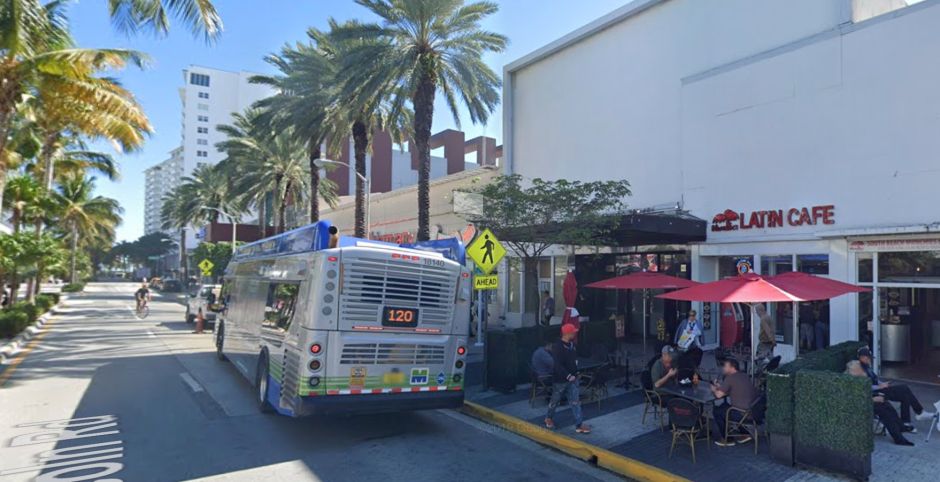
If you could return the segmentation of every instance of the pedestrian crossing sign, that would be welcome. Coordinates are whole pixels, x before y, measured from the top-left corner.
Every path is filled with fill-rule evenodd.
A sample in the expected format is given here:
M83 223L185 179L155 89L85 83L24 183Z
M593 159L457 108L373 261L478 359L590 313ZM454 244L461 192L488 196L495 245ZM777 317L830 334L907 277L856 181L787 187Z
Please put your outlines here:
M506 252L504 248L493 233L488 229L484 229L468 247L466 252L476 264L479 269L486 275L490 274L495 268Z
M212 269L215 265L208 259L203 259L198 265L204 276L210 276L212 273Z

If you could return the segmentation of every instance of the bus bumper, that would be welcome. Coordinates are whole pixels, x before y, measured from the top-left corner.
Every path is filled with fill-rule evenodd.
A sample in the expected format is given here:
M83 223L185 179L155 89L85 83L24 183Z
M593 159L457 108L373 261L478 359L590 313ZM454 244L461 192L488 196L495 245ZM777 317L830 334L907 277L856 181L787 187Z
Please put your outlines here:
M312 415L362 414L437 409L457 408L463 405L464 397L464 390L450 390L448 391L375 394L345 395L322 395L302 397L299 416Z

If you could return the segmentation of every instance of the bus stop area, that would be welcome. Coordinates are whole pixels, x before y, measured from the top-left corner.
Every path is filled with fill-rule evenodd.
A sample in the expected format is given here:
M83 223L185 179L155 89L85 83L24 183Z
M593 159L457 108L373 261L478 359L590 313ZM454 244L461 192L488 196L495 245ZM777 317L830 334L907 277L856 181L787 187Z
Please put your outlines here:
M574 444L581 445L586 454L592 451L610 451L631 461L649 465L663 471L661 477L702 481L751 481L757 473L765 482L817 480L853 480L849 477L797 465L792 467L775 461L770 454L770 444L765 432L761 433L756 454L753 442L729 447L718 447L711 441L701 440L696 442L696 459L693 463L689 446L677 446L670 458L671 433L668 426L661 429L659 419L651 413L644 415L646 405L638 374L632 376L630 389L623 388L623 373L605 382L605 390L583 390L582 409L584 422L592 427L592 434L575 434L573 414L567 405L560 406L555 417L556 430L550 431L543 426L548 404L546 396L537 389L534 398L531 382L520 383L511 389L483 388L482 366L479 362L468 369L467 405L483 407L473 414L500 427L534 439L562 451ZM940 436L935 429L929 442L925 441L930 421L914 422L920 432L908 435L915 447L896 446L887 435L874 435L874 450L871 455L871 480L933 481L940 472ZM912 383L910 387L918 398L928 404L940 399L940 386ZM706 352L702 361L701 369L719 371L713 352ZM552 432L572 439L556 442L554 436L539 436Z

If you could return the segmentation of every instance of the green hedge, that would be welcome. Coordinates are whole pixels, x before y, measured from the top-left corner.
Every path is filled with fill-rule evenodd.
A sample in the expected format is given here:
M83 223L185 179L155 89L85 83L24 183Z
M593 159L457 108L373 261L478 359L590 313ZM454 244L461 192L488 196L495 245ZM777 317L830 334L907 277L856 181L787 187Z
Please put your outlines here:
M803 370L795 375L794 401L797 407L813 407L795 411L793 427L794 441L800 446L826 449L866 457L874 450L873 433L871 428L873 413L870 381L866 378L825 371Z
M43 312L41 312L39 307L33 304L23 301L25 302L19 302L13 305L10 309L19 311L25 313L27 317L28 323L34 322Z
M793 361L781 366L767 377L767 419L768 430L772 433L787 435L793 434L794 406L794 375L804 370L816 370L842 373L845 368L845 364L856 357L857 350L866 343L857 341L848 341L831 346L824 350L809 352Z
M71 293L80 292L84 290L85 284L80 282L81 283L71 283L67 284L62 287L62 292Z
M1 311L0 312L0 338L11 338L15 336L28 326L30 322L26 313L20 310L11 308Z

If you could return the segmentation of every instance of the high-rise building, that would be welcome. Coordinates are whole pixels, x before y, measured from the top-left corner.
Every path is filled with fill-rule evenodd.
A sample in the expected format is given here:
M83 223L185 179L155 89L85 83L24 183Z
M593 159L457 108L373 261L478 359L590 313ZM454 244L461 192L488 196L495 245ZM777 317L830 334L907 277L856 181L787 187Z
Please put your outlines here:
M180 146L172 151L170 158L145 170L145 234L161 230L162 221L160 217L163 197L179 184L182 178L192 173L195 168L201 165L214 165L223 159L224 155L215 148L216 143L226 140L226 136L215 129L219 124L231 124L233 113L243 112L255 102L274 93L268 86L249 83L249 79L256 74L249 72L232 72L198 66L191 66L183 70L183 86L178 89L182 107ZM195 247L195 234L190 230L187 246Z
M159 231L163 231L161 213L163 198L179 183L179 179L183 176L183 162L182 147L177 147L171 151L168 159L145 170L145 215L144 234L151 234Z

